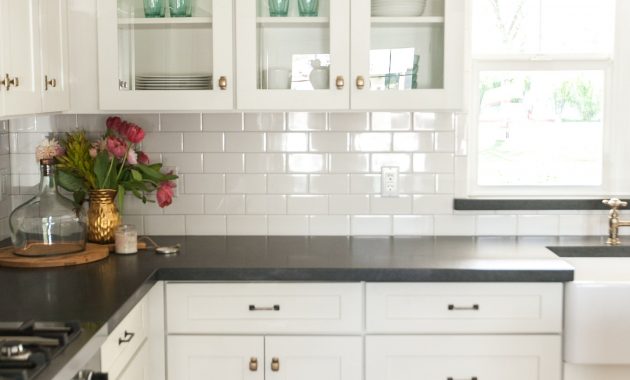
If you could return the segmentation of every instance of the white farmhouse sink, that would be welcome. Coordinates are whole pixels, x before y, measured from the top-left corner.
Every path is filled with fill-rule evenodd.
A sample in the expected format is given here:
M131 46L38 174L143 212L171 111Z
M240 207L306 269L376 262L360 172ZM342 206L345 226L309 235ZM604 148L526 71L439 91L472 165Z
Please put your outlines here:
M596 247L551 247L550 249L575 268L575 281L565 285L564 362L585 365L630 365L630 247L626 246L616 247L598 246Z

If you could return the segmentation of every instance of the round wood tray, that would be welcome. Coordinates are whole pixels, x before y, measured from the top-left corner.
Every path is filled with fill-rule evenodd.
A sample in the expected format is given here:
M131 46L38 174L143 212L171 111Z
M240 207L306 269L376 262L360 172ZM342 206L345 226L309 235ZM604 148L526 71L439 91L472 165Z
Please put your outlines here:
M0 248L0 266L4 267L23 268L40 268L51 267L70 266L84 264L94 262L106 258L109 254L109 249L108 245L103 245L87 243L85 251L69 254L50 256L32 257L18 256L13 253L13 246Z

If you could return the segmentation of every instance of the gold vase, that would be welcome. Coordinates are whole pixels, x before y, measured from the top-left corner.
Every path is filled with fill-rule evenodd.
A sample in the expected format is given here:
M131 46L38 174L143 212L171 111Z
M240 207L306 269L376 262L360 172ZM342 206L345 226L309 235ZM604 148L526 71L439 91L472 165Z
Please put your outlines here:
M115 202L116 190L108 189L100 189L98 190L90 190L89 195L88 222L88 241L96 243L103 244L114 243L115 232L121 221L121 218Z

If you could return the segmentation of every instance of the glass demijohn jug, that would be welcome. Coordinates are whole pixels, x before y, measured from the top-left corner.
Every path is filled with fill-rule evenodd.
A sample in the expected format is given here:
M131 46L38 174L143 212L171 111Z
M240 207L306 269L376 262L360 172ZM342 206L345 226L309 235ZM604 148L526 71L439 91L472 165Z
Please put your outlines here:
M85 216L81 208L77 208L71 201L65 198L57 192L55 180L55 168L54 159L40 159L41 175L38 195L18 207L11 213L9 222L11 231L11 236L15 254L23 256L45 256L65 254L85 250L86 234Z

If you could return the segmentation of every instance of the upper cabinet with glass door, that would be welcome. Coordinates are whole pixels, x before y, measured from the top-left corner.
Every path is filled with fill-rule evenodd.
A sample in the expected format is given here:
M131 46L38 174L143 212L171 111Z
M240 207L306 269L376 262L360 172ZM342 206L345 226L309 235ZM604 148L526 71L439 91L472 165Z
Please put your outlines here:
M351 108L359 110L412 110L416 109L437 110L461 110L463 101L464 7L463 0L352 0L352 38L351 43L352 79Z
M232 71L233 39L233 9L232 0L98 0L99 84L100 108L106 110L197 110L232 109L234 80Z
M350 0L236 0L236 33L238 86L237 95L237 107L242 110L308 110L319 109L332 110L349 108L349 92Z

